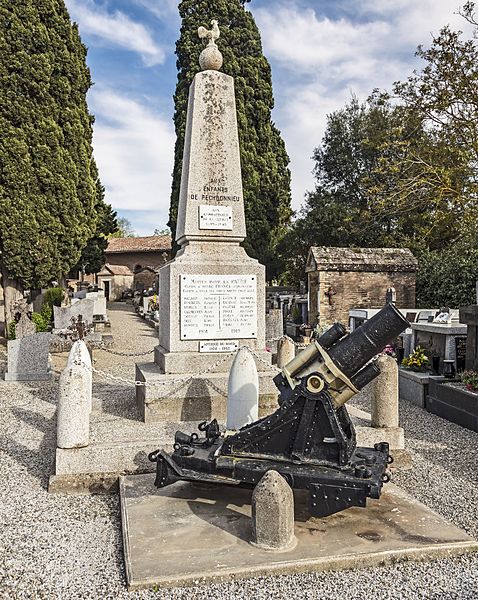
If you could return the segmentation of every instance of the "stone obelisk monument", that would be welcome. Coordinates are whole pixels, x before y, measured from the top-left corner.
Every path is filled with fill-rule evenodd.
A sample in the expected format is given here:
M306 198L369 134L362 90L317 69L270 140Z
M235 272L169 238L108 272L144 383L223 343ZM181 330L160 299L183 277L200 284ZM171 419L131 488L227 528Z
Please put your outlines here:
M250 258L240 244L246 235L241 169L233 78L218 71L222 64L222 56L215 43L220 34L217 22L213 20L211 32L201 27L198 34L210 40L200 57L200 65L203 70L196 75L191 85L189 96L176 240L180 248L175 258L159 270L160 307L159 344L155 350L155 363L137 365L137 378L148 385L137 387L137 401L146 422L160 420L198 420L212 417L225 418L228 375L235 351L242 346L249 346L256 355L260 386L260 406L263 413L275 405L277 394L272 378L274 374L268 367L271 363L271 354L265 350L265 269L257 260ZM177 380L195 374L192 380L183 383ZM209 369L222 360L221 364Z

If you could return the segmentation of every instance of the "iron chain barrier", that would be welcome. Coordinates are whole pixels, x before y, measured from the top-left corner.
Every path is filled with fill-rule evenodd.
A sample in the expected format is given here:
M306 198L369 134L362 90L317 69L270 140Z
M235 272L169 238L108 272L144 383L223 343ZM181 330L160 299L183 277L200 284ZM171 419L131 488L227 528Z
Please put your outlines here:
M144 352L134 353L130 353L120 352L112 350L111 349L104 346L99 346L97 349L101 350L105 352L116 356L129 357L135 357L146 356L154 352L154 350L149 350Z
M219 360L205 369L194 374L183 377L150 383L143 381L129 379L111 374L91 366L85 364L81 359L79 353L74 357L74 364L80 365L103 379L117 383L137 387L147 387L151 388L158 387L173 386L179 384L183 386L193 381L197 378L209 374L225 363L237 353L231 352L226 354ZM253 355L258 362L263 364L268 370L282 371L269 363L253 350L246 346L244 346L239 349L246 349ZM218 389L223 395L228 396L223 391ZM54 372L60 375L60 371L56 370Z

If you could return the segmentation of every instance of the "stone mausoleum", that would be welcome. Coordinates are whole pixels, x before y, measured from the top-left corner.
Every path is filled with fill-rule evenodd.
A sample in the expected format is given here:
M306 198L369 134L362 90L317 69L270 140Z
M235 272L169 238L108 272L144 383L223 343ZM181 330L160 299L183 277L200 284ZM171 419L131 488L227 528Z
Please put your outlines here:
M392 287L397 308L415 308L416 272L419 264L410 250L405 248L350 248L328 247L310 247L306 267L308 278L309 310L309 323L324 325L339 321L347 325L349 310L353 308L379 308L385 305L388 290Z

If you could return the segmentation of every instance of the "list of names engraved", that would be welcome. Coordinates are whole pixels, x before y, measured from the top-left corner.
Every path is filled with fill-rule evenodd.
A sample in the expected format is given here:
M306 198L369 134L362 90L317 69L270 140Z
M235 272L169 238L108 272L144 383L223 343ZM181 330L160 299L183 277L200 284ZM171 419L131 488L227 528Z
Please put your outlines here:
M257 281L255 275L180 275L181 285L180 316L181 340L257 339Z

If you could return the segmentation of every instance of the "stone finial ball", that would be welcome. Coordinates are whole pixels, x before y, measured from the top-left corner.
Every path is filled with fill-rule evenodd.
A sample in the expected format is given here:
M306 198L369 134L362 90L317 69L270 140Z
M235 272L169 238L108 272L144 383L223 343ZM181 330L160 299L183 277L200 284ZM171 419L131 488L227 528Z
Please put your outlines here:
M199 59L199 63L202 70L218 70L222 67L223 63L223 57L216 45L210 45L205 48L201 53Z

